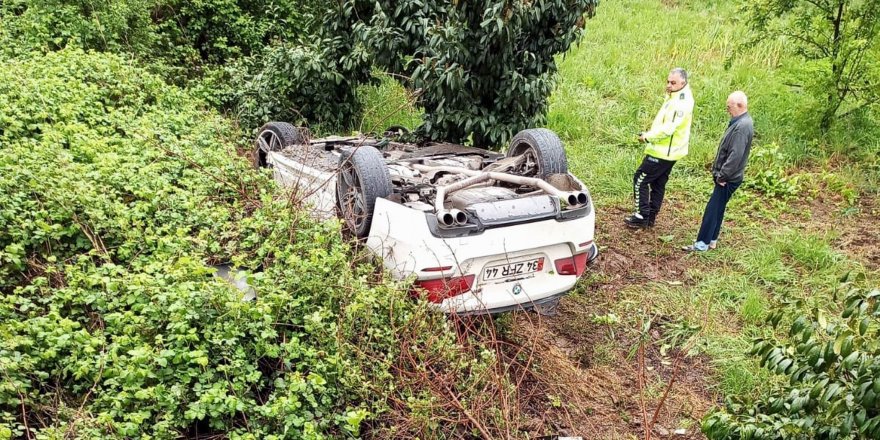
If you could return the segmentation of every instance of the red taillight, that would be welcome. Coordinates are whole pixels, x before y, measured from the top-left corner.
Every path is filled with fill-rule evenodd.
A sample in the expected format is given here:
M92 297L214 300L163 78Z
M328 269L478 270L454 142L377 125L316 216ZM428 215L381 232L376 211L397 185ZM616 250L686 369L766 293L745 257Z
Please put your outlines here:
M416 281L414 287L422 289L426 292L428 301L435 303L440 303L445 299L459 295L470 290L473 284L475 278L474 274L461 277L446 278L431 280Z
M583 253L561 259L555 261L556 272L561 275L573 275L580 276L585 271L587 260L587 253Z
M421 269L421 271L426 272L439 272L448 271L452 269L452 266L444 266L440 267L435 267L425 268Z

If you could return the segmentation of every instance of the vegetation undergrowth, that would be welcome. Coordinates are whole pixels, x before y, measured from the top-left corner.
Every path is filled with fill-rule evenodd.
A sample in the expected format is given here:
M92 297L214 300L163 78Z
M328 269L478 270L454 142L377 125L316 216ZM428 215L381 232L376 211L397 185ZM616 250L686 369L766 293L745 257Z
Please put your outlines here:
M353 249L343 240L336 222L318 222L305 214L298 199L276 187L269 175L253 169L235 148L241 135L231 123L194 97L116 55L67 49L51 53L26 55L5 60L0 71L0 283L0 438L173 438L214 435L245 439L357 437L369 432L438 437L477 427L489 433L509 428L504 417L497 417L495 395L511 391L481 339L459 338L442 315L415 300L368 261L352 264ZM245 301L243 293L215 275L214 263L249 269L247 281L256 292L256 300ZM455 424L437 423L438 418L456 419L465 413L473 416ZM440 395L425 388L426 383L444 386Z

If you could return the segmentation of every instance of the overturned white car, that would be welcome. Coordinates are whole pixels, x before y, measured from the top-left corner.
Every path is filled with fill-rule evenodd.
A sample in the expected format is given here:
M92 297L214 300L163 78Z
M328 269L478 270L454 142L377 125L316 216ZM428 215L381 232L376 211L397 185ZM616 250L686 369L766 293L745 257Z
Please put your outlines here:
M594 241L595 214L587 187L569 172L563 144L550 129L527 129L515 135L506 155L449 143L432 143L422 146L395 141L396 137L332 137L311 139L307 130L274 121L262 127L256 141L255 160L258 166L273 168L276 181L306 196L318 215L341 217L349 233L363 241L393 275L401 279L414 278L415 287L444 311L458 313L495 313L515 309L554 306L560 296L569 291L599 251Z

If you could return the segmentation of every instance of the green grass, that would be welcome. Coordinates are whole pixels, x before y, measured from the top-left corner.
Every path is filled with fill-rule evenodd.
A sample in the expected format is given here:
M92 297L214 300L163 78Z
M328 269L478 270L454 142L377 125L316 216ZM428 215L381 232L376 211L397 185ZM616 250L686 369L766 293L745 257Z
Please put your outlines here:
M421 111L413 104L413 100L401 86L392 78L377 72L375 75L378 81L376 85L363 85L358 90L359 98L365 103L361 120L357 131L364 133L376 133L384 131L388 126L401 126L411 130L420 124Z

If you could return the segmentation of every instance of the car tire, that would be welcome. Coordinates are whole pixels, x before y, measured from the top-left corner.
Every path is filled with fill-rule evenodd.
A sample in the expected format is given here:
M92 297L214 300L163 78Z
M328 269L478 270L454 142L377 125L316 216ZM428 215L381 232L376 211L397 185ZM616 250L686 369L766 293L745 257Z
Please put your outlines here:
M291 124L284 122L269 122L259 129L257 137L255 141L254 164L257 168L263 168L269 166L267 159L269 151L279 151L289 146L307 143L310 136L308 129L303 127L296 127Z
M390 196L392 192L392 184L390 174L382 155L377 149L371 146L360 146L348 151L343 151L340 158L339 169L337 176L337 210L347 233L359 239L365 238L369 233L373 215L376 199Z
M531 159L530 164L524 171L535 177L544 178L552 174L564 174L568 173L567 159L564 147L558 136L551 130L543 128L521 130L513 138L508 149L507 156L511 157L523 155L529 155Z

